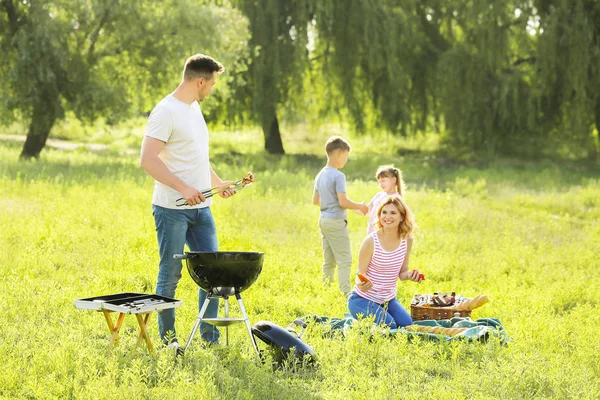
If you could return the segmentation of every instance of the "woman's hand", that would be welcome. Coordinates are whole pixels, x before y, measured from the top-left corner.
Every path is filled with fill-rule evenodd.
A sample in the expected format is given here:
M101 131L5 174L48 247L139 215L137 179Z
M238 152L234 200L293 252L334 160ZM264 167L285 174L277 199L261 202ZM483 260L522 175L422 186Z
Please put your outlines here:
M368 291L372 288L373 284L371 281L361 282L357 277L356 280L356 284L357 288L363 292L367 292Z
M419 271L415 269L410 271L409 271L407 275L408 280L410 280L419 283L423 280L424 280L424 275L419 272Z

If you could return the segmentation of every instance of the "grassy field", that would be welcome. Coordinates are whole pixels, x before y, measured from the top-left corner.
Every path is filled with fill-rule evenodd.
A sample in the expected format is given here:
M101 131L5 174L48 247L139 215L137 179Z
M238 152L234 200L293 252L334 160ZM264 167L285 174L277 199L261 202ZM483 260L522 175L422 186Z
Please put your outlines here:
M492 302L473 312L473 317L499 317L511 339L510 344L409 342L402 336L368 338L355 329L344 338L323 338L318 327L308 331L303 338L319 355L319 368L274 370L257 362L242 326L230 328L230 347L203 350L197 339L183 361L175 366L172 353L160 346L154 356L135 346L137 326L133 317L126 317L119 346L108 352L108 332L102 314L73 308L75 298L126 291L153 292L157 271L158 255L151 210L152 181L137 165L137 157L114 146L104 152L44 150L40 161L18 162L20 143L0 142L0 398L117 399L291 399L554 398L593 399L600 393L598 356L600 352L600 262L600 184L598 168L572 163L491 160L478 164L458 164L433 153L418 152L398 139L383 137L374 139L352 138L354 150L345 172L349 180L349 197L367 201L378 191L373 175L378 165L393 162L404 171L408 187L406 197L420 225L410 263L428 277L422 284L400 282L399 299L407 307L413 294L454 290L466 296L487 294ZM321 255L317 208L311 205L312 179L325 162L320 150L328 132L284 138L289 155L279 158L261 153L261 139L254 130L237 134L217 132L212 135L213 166L223 178L239 178L252 169L258 182L230 200L217 199L213 208L222 250L265 251L265 264L260 278L243 296L251 321L268 320L285 327L296 318L311 314L343 317L347 305L336 287L323 287L320 276ZM185 271L176 296L184 302L177 312L177 329L182 340L188 339L197 311L196 287ZM365 232L366 219L350 214L349 223L355 257ZM155 315L149 329L155 346L159 343Z

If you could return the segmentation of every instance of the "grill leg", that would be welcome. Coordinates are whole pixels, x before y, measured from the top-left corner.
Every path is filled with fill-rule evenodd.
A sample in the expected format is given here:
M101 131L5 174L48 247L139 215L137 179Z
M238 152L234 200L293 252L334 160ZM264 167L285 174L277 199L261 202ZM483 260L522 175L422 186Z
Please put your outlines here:
M188 348L189 347L196 332L203 318L209 304L212 294L208 293L199 313L191 333L184 349L184 353Z
M241 297L239 293L236 293L235 295L240 308L242 314L244 318L244 321L246 326L252 343L256 353L260 358L260 353L254 337L248 317L244 306Z
M224 297L224 304L225 314L225 318L229 318L229 312L228 297ZM228 326L225 326L225 345L228 346Z

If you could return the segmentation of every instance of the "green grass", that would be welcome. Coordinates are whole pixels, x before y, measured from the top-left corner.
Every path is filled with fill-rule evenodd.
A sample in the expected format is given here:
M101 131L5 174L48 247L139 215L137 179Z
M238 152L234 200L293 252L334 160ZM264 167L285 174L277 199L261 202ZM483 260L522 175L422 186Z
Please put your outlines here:
M103 152L44 150L40 161L18 162L20 144L0 142L0 345L0 398L155 399L240 399L547 398L597 398L599 385L600 315L598 311L600 235L600 189L597 168L578 164L492 160L479 164L458 164L433 152L421 153L392 136L375 139L350 137L354 150L345 172L349 180L349 197L365 201L378 191L373 176L378 164L393 162L403 170L409 187L406 197L420 224L410 265L423 271L428 279L421 284L399 282L399 298L406 307L414 293L455 290L466 296L487 294L492 302L473 312L473 317L498 317L512 340L505 348L494 341L486 343L407 343L406 338L367 337L354 330L344 339L323 338L317 327L303 337L319 356L319 369L274 371L256 362L243 327L230 328L230 348L202 350L197 339L181 364L174 365L171 353L160 347L155 356L134 348L137 332L134 318L127 316L119 344L112 353L108 351L108 332L102 314L73 308L77 298L123 291L153 292L157 271L158 255L151 210L152 181L137 165L136 156L120 153L116 147ZM217 199L213 208L222 250L265 251L265 264L260 278L243 296L251 321L268 320L284 326L307 314L343 316L347 305L336 287L323 287L320 276L321 255L317 208L310 204L313 177L325 162L320 152L324 139L336 128L301 134L285 139L290 154L280 158L263 154L258 131L237 133L215 132L212 137L213 166L223 178L235 179L252 169L258 182L230 200ZM196 286L185 272L176 295L184 304L177 311L177 329L182 340L188 339L197 311ZM349 224L355 256L364 236L366 220L350 213ZM155 346L159 341L154 314L149 329Z

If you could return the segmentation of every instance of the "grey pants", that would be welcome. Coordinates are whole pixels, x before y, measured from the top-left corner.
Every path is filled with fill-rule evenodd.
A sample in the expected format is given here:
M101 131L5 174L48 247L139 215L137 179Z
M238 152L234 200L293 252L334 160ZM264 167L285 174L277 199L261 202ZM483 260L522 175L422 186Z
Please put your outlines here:
M323 274L323 278L325 282L333 282L335 279L335 268L337 263L338 269L338 284L340 289L345 295L349 295L351 291L350 280L350 273L352 262L352 256L349 236L346 219L326 218L321 217L319 220L319 226L321 231L324 260L322 268Z

